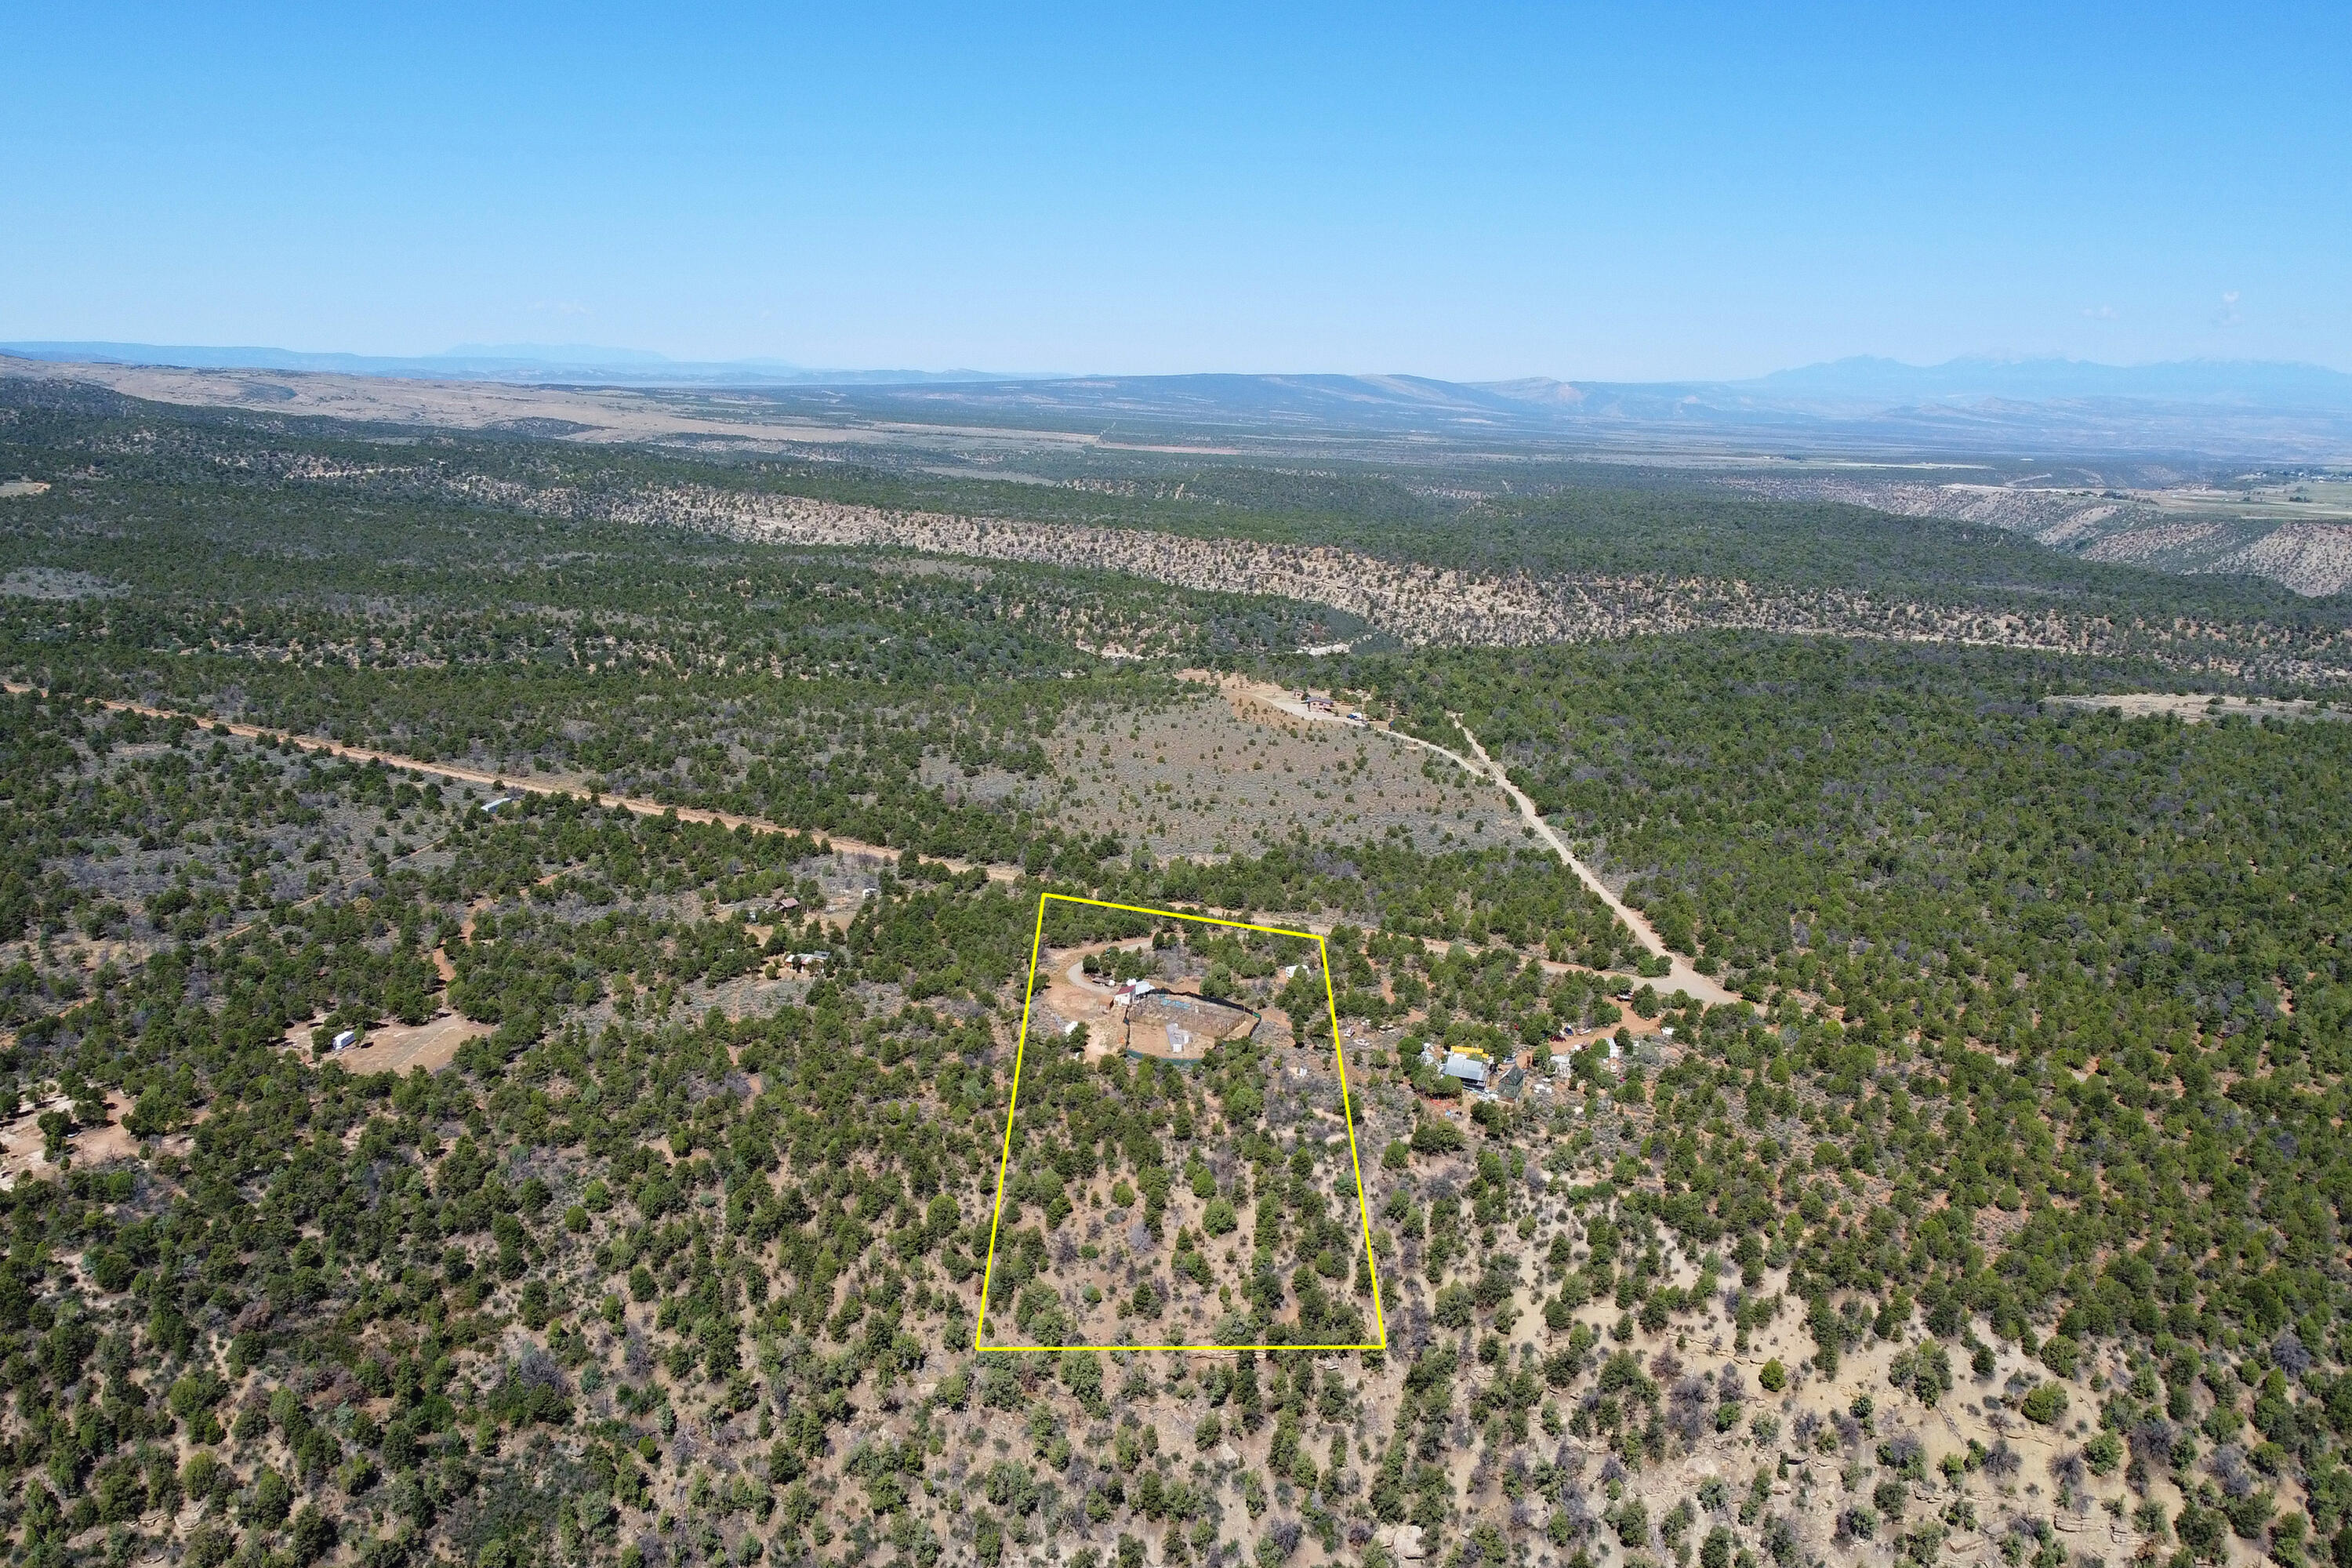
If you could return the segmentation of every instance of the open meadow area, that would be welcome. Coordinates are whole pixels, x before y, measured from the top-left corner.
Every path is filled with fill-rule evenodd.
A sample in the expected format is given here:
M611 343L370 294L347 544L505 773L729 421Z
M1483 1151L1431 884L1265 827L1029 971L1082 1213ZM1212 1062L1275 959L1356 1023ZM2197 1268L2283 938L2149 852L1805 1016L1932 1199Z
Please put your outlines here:
M1486 783L1370 730L1306 723L1240 695L1181 689L1162 703L1075 711L1044 742L1051 785L1003 773L963 780L950 761L935 762L927 776L950 794L982 799L1019 797L1054 814L1076 832L1114 834L1161 858L1250 854L1300 831L1321 842L1393 841L1427 854L1457 845L1498 845L1521 836L1507 803Z

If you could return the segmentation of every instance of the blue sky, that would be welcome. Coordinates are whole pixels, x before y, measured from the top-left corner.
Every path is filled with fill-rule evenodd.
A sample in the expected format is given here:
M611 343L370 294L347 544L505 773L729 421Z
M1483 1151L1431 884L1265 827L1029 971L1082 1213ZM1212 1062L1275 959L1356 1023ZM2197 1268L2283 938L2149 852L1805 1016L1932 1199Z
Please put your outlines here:
M603 7L16 5L0 14L0 340L96 338L408 353L471 342L598 342L698 358L770 356L824 366L1406 372L1462 378L1733 376L1848 354L2060 353L2119 363L2190 356L2301 359L2352 369L2352 33L2341 6L1695 7Z

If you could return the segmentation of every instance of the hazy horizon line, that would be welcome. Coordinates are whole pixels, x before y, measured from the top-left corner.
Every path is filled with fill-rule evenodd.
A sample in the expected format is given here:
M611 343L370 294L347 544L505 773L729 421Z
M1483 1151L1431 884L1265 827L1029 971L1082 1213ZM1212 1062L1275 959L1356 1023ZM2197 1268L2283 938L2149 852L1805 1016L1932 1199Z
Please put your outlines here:
M1761 372L1633 376L1532 371L1494 375L1442 374L1414 370L1255 369L1125 370L1121 369L992 369L976 365L823 364L772 354L696 356L613 344L528 342L459 342L437 351L406 353L349 349L311 349L257 342L201 343L121 339L27 337L0 340L0 353L53 354L77 350L166 354L184 351L212 355L275 354L295 358L423 364L486 362L588 370L656 366L768 369L803 374L908 374L931 378L1036 381L1167 378L1192 376L1336 376L1413 379L1468 385L1502 385L1531 381L1623 385L1738 384L1815 370L1867 365L1922 373L1968 367L2062 366L2126 372L2187 366L2239 366L2352 376L2352 371L2313 359L2226 358L2200 355L2127 361L2097 360L2058 352L1978 351L1929 361L1911 361L1890 354L1862 353L1806 360ZM189 368L282 368L298 367L185 366Z

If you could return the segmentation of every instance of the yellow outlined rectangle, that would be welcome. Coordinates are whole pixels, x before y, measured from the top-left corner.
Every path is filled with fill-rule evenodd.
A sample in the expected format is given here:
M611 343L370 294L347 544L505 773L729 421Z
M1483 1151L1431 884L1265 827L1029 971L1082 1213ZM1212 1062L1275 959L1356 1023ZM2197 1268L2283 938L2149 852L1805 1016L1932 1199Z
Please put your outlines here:
M1329 967L1327 939L1318 934L1172 910L1147 908L1048 892L1040 895L1008 1108L973 1344L973 1352L1036 1352L1076 1349L1190 1352L1286 1351L1385 1351L1386 1341L1376 1262L1370 1244L1368 1206L1362 1179ZM1059 901L1155 917L1187 921L1315 942L1321 960L1352 1171L1358 1194L1360 1231L1376 1326L1377 1342L1341 1344L1093 1344L1068 1346L987 1345L982 1342L1017 1102L1021 1071L1042 944L1043 922L1048 902Z

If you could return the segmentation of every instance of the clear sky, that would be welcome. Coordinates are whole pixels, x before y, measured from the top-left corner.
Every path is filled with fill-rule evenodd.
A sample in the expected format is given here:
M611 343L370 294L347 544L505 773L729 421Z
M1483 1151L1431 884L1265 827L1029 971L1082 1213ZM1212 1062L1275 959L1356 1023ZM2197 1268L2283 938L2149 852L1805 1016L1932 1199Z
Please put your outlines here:
M415 353L467 342L595 342L706 359L766 356L831 367L1409 372L1459 378L1732 376L1850 354L2061 353L2116 363L2198 356L2308 360L2352 370L2352 16L2342 5L1531 6L1329 7L612 6L16 5L0 10L0 339L104 339Z

